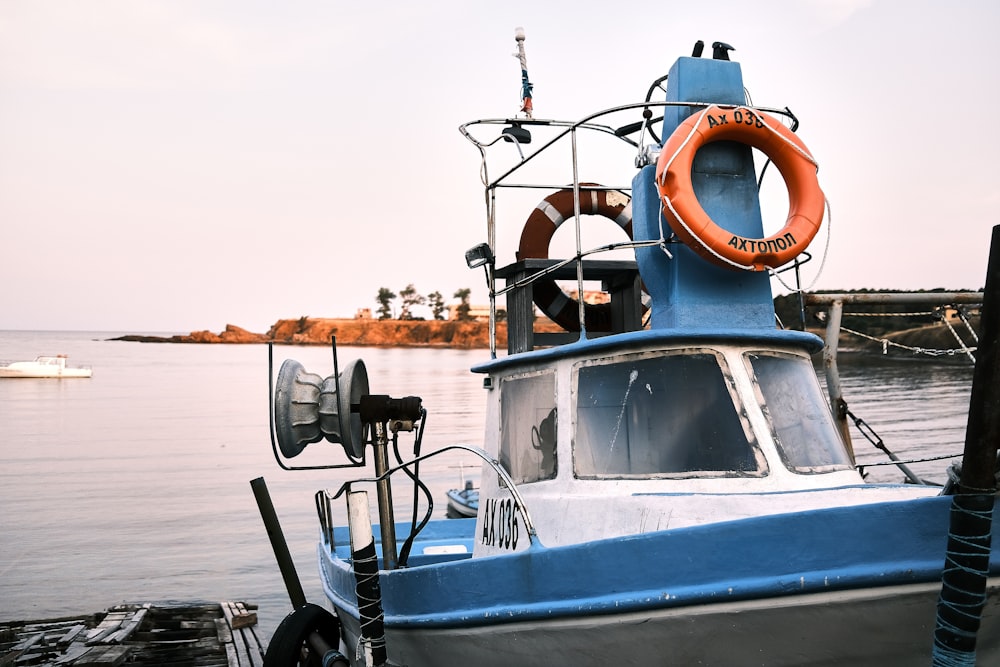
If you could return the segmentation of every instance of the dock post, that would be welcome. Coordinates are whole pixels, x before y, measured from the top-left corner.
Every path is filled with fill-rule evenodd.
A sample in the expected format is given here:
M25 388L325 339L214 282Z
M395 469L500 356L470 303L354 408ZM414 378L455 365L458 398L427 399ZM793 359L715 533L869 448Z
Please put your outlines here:
M828 319L823 357L828 392L830 397L831 409L838 429L851 457L851 461L855 463L855 455L850 435L849 425L847 419L847 404L843 397L837 362L840 331L842 318L843 302L838 299L831 303L828 312Z
M949 533L934 635L932 663L935 667L974 666L977 636L985 603L991 547L991 531L997 488L996 474L998 446L1000 442L1000 314L1000 225L993 228L981 317L981 334L973 378L967 430L959 489L952 501Z

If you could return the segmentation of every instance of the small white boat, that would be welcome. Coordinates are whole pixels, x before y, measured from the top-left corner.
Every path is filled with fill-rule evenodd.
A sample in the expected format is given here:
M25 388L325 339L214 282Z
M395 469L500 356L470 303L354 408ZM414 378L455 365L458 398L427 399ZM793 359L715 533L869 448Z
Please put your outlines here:
M479 500L479 489L475 487L471 480L467 480L462 489L450 489L446 494L448 499L447 514L448 518L463 518L476 517L478 514Z
M92 374L92 369L88 367L77 367L67 366L67 355L60 354L55 356L38 356L32 361L17 361L0 364L0 378L90 378Z

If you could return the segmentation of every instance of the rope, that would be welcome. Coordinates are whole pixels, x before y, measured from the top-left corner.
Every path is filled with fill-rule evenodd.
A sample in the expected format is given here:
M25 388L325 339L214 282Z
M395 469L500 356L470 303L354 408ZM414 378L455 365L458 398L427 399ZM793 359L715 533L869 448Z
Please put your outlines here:
M886 355L890 347L928 356L955 356L959 354L965 354L975 364L975 357L973 352L977 351L977 347L967 345L944 314L945 308L940 307L929 311L899 312L844 312L843 317L867 317L871 318L880 317L886 318L899 317L932 317L943 322L961 347L948 349L939 349L925 348L905 345L885 338L879 338L842 326L840 331L880 344L882 348L882 354ZM978 336L973 329L965 314L964 309L952 306L956 310L975 342L979 342Z
M827 223L826 228L826 238L819 267L816 274L808 285L803 288L798 288L788 285L780 276L776 270L769 267L769 272L773 278L776 278L781 285L792 293L798 293L810 291L819 279L824 270L826 262L829 256L829 248L832 236L832 211L829 200L824 197Z
M923 463L949 459L960 458L964 455L961 453L956 453L952 454L946 454L920 458L908 459L896 461L881 461L862 463L857 464L857 469L862 469L870 467L889 466L895 466L899 464L906 464Z
M376 664L384 662L386 647L384 628L384 611L381 604L379 581L378 560L374 542L352 553L353 567L357 584L356 591L361 632L360 645L362 641L367 641Z
M975 357L969 350L965 343L952 326L947 317L945 316L939 311L936 315L946 325L950 332L961 347L962 351L966 354L973 363L975 363Z
M994 499L992 495L980 494L963 494L952 497L951 517L944 568L942 572L942 589L939 599L932 657L932 664L940 667L971 666L975 665L975 646L983 609L987 601L986 581L989 575L990 546Z
M885 338L877 338L845 327L841 327L841 331L881 344L883 349L883 354L887 354L887 347L893 347L912 352L914 354L921 354L929 356L953 356L966 351L959 349L931 349L904 345ZM976 351L977 347L970 347L965 350L972 351Z
M963 306L956 309L961 319L965 325L974 342L978 344L979 340L978 334L975 331L968 319L966 310Z

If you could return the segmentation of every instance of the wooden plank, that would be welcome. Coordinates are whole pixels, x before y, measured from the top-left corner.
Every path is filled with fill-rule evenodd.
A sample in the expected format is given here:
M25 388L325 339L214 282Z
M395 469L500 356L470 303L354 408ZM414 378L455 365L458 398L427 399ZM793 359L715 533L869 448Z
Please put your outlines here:
M127 612L122 612L110 611L105 617L96 627L87 633L87 643L91 645L100 643L106 637L116 632L129 615Z
M228 602L209 605L198 604L182 606L126 605L110 608L105 613L48 621L0 625L0 632L4 632L0 650L0 667L33 667L37 665L53 665L57 667L127 667L128 663L151 665L188 665L192 667L262 667L264 650L257 636L257 606L243 603ZM15 652L11 650L15 643L23 648Z
M37 632L29 637L25 638L13 647L12 650L17 651L25 651L33 646L42 640L44 636L44 632Z
M233 634L233 645L237 654L237 664L241 667L249 666L254 667L263 667L263 658L264 652L253 628L256 623L256 614L251 613L243 603L227 602L220 603L225 618ZM253 623L248 624L235 619L249 619L252 615Z
M229 626L233 630L239 630L252 627L257 624L257 618L256 614L249 611L241 603L231 602L224 602L219 604L221 604L225 618Z
M235 606L241 618L248 618L252 617L253 622L244 627L240 628L246 640L254 665L262 664L264 652L264 648L261 644L256 632L257 617L256 613L251 612L243 602L236 602Z
M116 644L126 641L140 625L144 619L151 605L145 604L128 618L123 623L120 630L108 636L106 640L107 643Z
M74 642L65 650L62 656L61 656L55 661L54 665L61 665L72 664L75 659L86 652L91 648L81 642Z
M233 639L231 630L224 618L215 619L216 634L220 643L232 643Z
M241 667L239 659L239 655L235 647L234 643L231 641L224 645L226 652L227 660L229 667Z
M227 656L230 661L231 667L250 667L251 663L250 657L247 652L246 642L241 632L233 630L232 625L235 612L232 603L224 601L219 604L223 613L223 618L230 631L232 642L226 646L232 648L232 655L227 649Z
M68 629L62 637L56 642L60 645L68 645L82 632L87 629L85 624L77 624Z
M131 647L118 645L114 646L104 645L92 647L74 662L74 667L116 667L124 662L131 651Z

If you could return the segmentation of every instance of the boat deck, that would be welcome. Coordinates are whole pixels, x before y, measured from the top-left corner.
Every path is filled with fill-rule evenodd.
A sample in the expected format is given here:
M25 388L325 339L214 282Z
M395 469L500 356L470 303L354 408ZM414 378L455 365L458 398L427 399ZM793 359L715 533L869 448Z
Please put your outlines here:
M118 605L100 613L47 620L0 622L0 667L17 665L90 666L189 664L204 667L242 667L263 665L264 650L256 630L256 606L240 602L222 602L211 604L166 603L162 604Z

